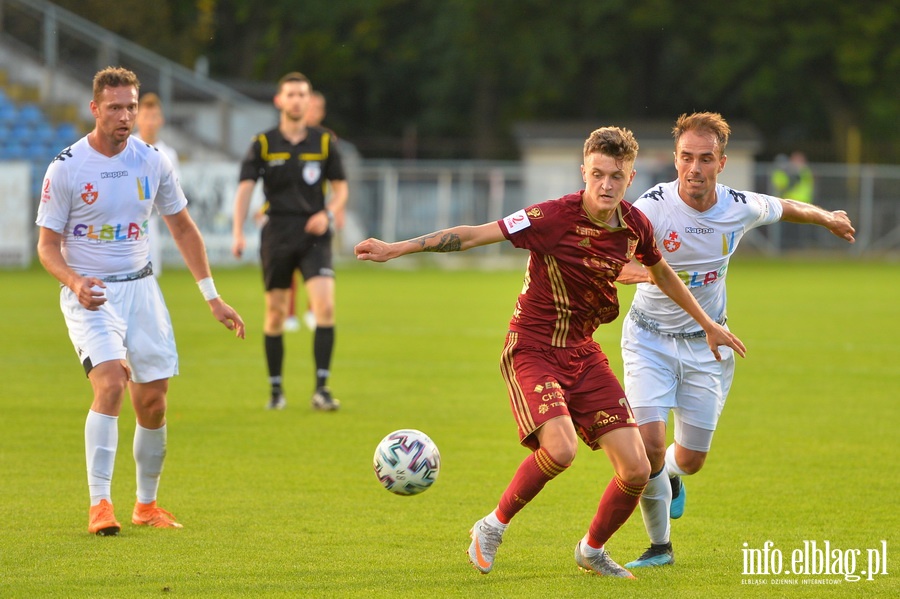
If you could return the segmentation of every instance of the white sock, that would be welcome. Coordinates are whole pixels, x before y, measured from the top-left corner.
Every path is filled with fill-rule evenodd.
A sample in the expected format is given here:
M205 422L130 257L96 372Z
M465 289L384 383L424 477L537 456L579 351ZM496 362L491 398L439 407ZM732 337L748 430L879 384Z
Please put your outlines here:
M136 424L133 447L133 453L136 465L137 491L137 499L140 503L147 504L156 500L160 477L166 454L167 429L165 424L158 429L148 429Z
M485 523L504 532L509 524L503 524L497 517L494 511L491 511L484 519Z
M672 500L672 491L670 482L664 466L656 475L652 475L640 498L640 507L645 527L652 544L664 544L669 542L671 525L669 515L670 507Z
M678 465L675 456L675 444L673 443L667 448L665 457L666 467L669 473L669 477L680 476L689 476L689 474L683 471Z
M105 415L94 411L90 409L85 424L85 445L87 473L91 505L97 505L101 500L105 499L111 503L111 482L113 474L118 440L117 417Z
M589 545L588 538L588 533L583 538L581 544L581 548L582 554L588 557L593 557L600 554L604 551L604 547L594 548Z

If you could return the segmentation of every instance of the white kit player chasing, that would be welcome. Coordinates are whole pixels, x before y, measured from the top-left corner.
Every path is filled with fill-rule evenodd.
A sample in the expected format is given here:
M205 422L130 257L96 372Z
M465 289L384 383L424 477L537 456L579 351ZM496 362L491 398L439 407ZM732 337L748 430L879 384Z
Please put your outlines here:
M632 407L651 464L651 476L639 502L651 545L638 559L626 564L626 568L674 564L674 555L670 538L670 519L683 515L686 493L680 477L699 472L711 447L713 434L733 380L735 358L731 348L721 348L721 362L714 359L696 322L652 283L639 283L631 308L623 324L622 347L626 395ZM674 127L676 180L654 186L633 203L652 223L657 243L667 261L687 285L708 316L724 326L726 319L726 276L730 258L747 230L781 221L822 225L835 235L853 243L854 229L845 211L829 212L813 205L746 191L737 191L716 182L726 163L725 149L731 129L725 120L717 113L696 113L679 117ZM674 443L666 448L666 426L670 409L674 414ZM632 263L632 270L642 268Z
M60 303L71 340L93 388L93 401L85 423L85 446L90 497L89 532L100 535L117 535L121 527L113 512L111 484L118 441L118 417L127 387L137 418L133 447L137 478L137 499L132 516L133 524L164 528L182 528L172 515L155 504L166 451L166 396L169 378L178 373L178 359L171 320L149 260L148 224L152 208L159 210L214 317L240 338L245 338L243 319L216 293L201 233L187 211L187 202L169 160L155 148L131 136L138 107L139 82L134 72L111 66L95 74L91 106L96 128L52 160L45 176L36 223L40 226L38 254L43 267L61 282Z

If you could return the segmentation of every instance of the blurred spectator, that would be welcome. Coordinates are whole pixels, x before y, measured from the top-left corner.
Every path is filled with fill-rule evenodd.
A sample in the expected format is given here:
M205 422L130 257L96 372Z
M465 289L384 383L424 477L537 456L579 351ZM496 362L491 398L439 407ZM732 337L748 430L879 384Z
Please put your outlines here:
M806 203L813 203L814 193L814 179L812 171L807 163L805 155L799 151L794 151L789 158L783 154L779 154L776 158L771 180L774 195L781 198L790 199Z

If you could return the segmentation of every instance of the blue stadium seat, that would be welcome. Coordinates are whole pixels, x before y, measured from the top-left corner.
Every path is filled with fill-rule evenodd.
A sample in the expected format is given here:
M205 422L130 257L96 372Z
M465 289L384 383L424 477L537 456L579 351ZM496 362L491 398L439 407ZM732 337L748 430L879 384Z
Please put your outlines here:
M8 139L15 141L23 145L30 143L30 141L34 134L34 126L30 123L21 121L11 124Z
M39 106L32 103L26 103L19 108L18 115L18 122L25 123L31 125L37 125L37 124L45 121L45 115Z
M56 129L52 124L42 122L34 127L33 136L35 140L43 144L48 145L55 144L57 136Z
M0 105L0 123L11 125L15 123L18 118L18 111L15 105L11 104Z
M56 140L57 144L61 149L77 141L81 136L76 126L72 123L68 122L57 124L56 131Z

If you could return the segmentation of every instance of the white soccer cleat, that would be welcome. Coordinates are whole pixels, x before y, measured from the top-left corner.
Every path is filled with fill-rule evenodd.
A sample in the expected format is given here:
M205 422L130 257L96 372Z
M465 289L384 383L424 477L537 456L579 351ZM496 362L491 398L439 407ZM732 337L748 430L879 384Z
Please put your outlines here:
M473 566L483 574L489 573L492 569L497 550L502 542L502 537L503 531L488 524L482 519L475 523L470 531L470 536L472 540L468 550L468 559Z

